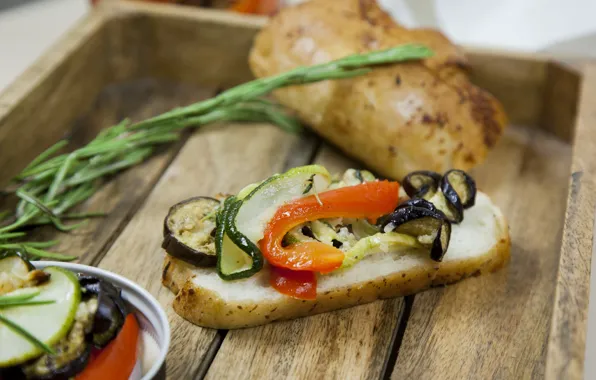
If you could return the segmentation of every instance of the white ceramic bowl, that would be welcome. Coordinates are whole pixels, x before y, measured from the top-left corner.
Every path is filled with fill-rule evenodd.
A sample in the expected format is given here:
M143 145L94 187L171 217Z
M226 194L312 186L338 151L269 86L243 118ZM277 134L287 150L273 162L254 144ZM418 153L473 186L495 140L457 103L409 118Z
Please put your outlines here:
M133 282L121 276L105 270L94 267L79 264L49 261L33 261L32 264L39 269L50 266L61 267L76 273L80 273L97 277L106 280L122 290L122 297L132 308L142 329L148 332L153 336L159 348L159 355L149 370L142 378L142 380L159 379L165 379L165 359L169 348L171 336L169 323L165 312L155 298L148 292Z

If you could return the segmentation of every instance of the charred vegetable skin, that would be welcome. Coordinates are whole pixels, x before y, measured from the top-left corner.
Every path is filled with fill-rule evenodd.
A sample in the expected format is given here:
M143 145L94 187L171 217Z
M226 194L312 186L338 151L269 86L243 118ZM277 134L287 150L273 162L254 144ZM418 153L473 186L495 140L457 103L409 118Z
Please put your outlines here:
M436 209L430 202L422 199L414 199L398 206L394 212L382 218L380 225L382 231L386 233L393 231L416 237L422 244L430 247L430 253L431 259L441 262L448 248L451 234L451 223L446 219L444 214Z
M93 323L92 338L93 345L98 348L103 348L116 336L122 327L125 319L129 312L119 290L111 284L100 279L90 276L80 276L79 279L83 293L83 298L96 297L98 304Z
M85 370L90 361L92 347L103 348L116 338L121 330L129 311L124 301L121 297L121 291L108 282L92 276L79 275L78 278L82 293L81 304L77 313L77 318L66 337L54 345L55 354L46 354L20 365L6 368L0 368L0 379L23 380L63 380L72 379ZM30 268L37 271L28 261ZM84 303L85 308L81 309Z
M439 173L428 171L416 171L407 175L402 182L402 186L410 198L417 198L430 199L436 192L439 186L439 183L442 177Z
M462 205L463 209L467 209L473 206L475 203L477 188L474 179L465 172L461 170L450 170L444 174L441 180L440 185L441 190L447 199L453 203L458 202Z
M171 207L164 221L163 238L162 248L169 254L193 265L201 267L211 267L216 265L217 259L215 249L214 240L212 232L215 227L212 221L215 219L215 212L220 206L220 201L214 198L208 197L194 197L178 203ZM195 241L188 240L184 241L184 233L187 232L194 235L198 234L197 229L209 229L201 232L199 239Z
M403 183L404 189L409 196L414 199L422 199L432 202L437 209L441 211L450 222L458 224L463 220L463 210L474 205L476 193L476 185L474 181L468 174L463 171L454 169L447 172L442 176L438 173L429 171L416 171L409 174L404 178Z
M234 221L239 209L242 204L242 201L233 196L225 200L221 211L217 213L217 225L215 241L217 257L217 272L220 277L225 280L234 280L249 277L261 270L263 266L263 257L261 251L248 239L243 235L237 231ZM226 252L231 260L244 261L248 260L250 263L246 269L230 270L225 264L222 256L224 249L225 239L229 239L235 246L234 252L230 251Z

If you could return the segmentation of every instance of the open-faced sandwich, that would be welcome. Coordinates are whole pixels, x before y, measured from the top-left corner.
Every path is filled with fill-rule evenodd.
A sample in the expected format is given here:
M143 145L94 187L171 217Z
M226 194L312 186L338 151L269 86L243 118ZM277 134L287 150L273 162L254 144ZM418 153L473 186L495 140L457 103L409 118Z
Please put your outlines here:
M95 277L76 273L57 266L49 266L38 270L27 260L16 254L4 254L0 259L0 380L38 379L75 379L82 380L105 379L142 379L143 356L141 346L151 342L140 328L136 317L121 296L121 291L109 282Z
M335 310L386 298L416 293L433 286L449 284L470 276L495 271L508 260L510 244L507 221L485 193L477 191L474 180L462 170L450 170L443 174L427 171L412 172L401 182L378 180L369 171L349 169L340 177L333 178L323 166L310 165L293 169L246 187L236 194L193 198L173 205L165 219L163 247L166 251L162 282L176 294L173 306L176 312L193 323L207 327L231 329L257 325Z

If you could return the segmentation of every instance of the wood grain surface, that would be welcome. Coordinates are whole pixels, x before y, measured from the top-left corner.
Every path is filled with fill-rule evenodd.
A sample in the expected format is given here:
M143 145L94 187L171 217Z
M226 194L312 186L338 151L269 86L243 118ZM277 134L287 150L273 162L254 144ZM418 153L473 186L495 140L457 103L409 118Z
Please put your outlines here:
M403 298L396 298L291 321L270 324L250 329L229 331L207 374L207 379L237 378L249 379L291 378L296 379L377 379L383 374L384 368L403 309ZM313 162L323 165L332 173L341 173L350 167L360 168L360 164L353 162L334 149L324 145Z
M215 125L194 134L167 170L140 210L128 224L101 262L99 266L132 279L156 296L168 314L172 331L172 340L167 365L168 377L172 379L188 379L198 377L203 369L202 362L208 363L212 344L217 345L217 330L200 328L182 319L171 309L172 293L160 284L164 253L161 248L163 221L170 206L189 197L200 195L214 195L220 192L236 192L249 183L255 182L282 170L289 156L301 155L307 157L311 155L315 145L285 133L270 125Z
M457 285L432 290L404 299L388 300L293 321L275 323L257 328L227 332L200 328L181 319L171 308L172 295L160 282L162 266L161 224L169 206L189 196L239 190L242 186L288 168L311 161L319 140L311 135L300 138L283 133L269 125L221 125L204 128L184 143L162 152L145 164L117 176L83 207L111 213L107 219L92 220L88 226L69 235L60 235L61 248L82 256L83 261L124 275L154 293L167 312L172 328L173 341L167 361L169 379L203 378L368 378L455 379L582 378L596 186L594 123L595 69L587 70L576 132L573 128L581 79L578 72L547 58L468 48L476 82L501 98L513 121L532 128L511 128L485 164L473 172L482 190L491 195L510 221L513 242L512 259L508 267L492 275L469 279ZM84 143L99 130L126 116L140 118L212 94L214 89L250 80L246 57L252 38L266 18L135 2L103 4L71 32L0 97L0 183L4 183L38 153L66 134L72 138L73 147ZM313 159L334 171L357 165L325 145ZM571 170L571 138L575 134L574 158ZM156 79L176 82L163 86Z
M545 347L547 342L559 253L560 239L568 182L570 151L568 146L536 129L510 129L506 136L491 154L485 164L474 171L478 186L490 195L509 220L512 243L511 261L508 266L495 274L468 279L458 284L416 295L392 376L393 379L509 379L544 378Z
M567 208L565 216L560 259L554 301L555 305L550 333L551 337L548 345L547 366L547 379L581 379L584 371L584 356L586 342L591 262L594 249L594 218L596 203L596 108L593 104L596 100L596 66L592 65L585 68L574 145Z
M0 150L2 157L0 164L0 186L4 185L28 163L39 154L70 131L73 122L90 107L98 93L108 79L109 73L106 58L101 54L106 50L104 20L100 15L94 15L89 17L70 32L45 55L22 74L20 78L7 88L0 97Z

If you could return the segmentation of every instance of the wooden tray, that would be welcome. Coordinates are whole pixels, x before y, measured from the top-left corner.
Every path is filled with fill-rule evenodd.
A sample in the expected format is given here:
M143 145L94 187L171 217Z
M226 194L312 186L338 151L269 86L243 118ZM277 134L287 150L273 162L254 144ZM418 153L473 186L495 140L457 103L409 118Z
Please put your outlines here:
M120 273L145 287L161 301L170 318L173 340L167 364L170 379L209 378L306 378L516 379L520 378L581 379L583 368L596 190L594 152L596 148L596 65L586 65L583 74L552 59L469 49L477 83L494 93L505 105L513 124L497 147L474 173L482 189L491 195L510 221L513 244L511 264L500 272L409 297L381 301L345 310L246 330L220 331L197 327L179 318L171 308L172 294L162 286L161 222L170 204L194 195L238 191L242 186L291 167L315 161L337 171L356 164L313 135L290 136L269 125L216 125L204 128L136 168L116 177L85 205L85 209L107 211L110 215L68 235L60 235L61 249L80 255L80 261ZM0 180L4 183L29 161L59 138L70 135L73 147L82 145L101 129L129 116L135 120L212 95L218 90L251 79L246 59L254 35L265 19L182 7L133 3L111 4L106 1L30 68L0 98Z

